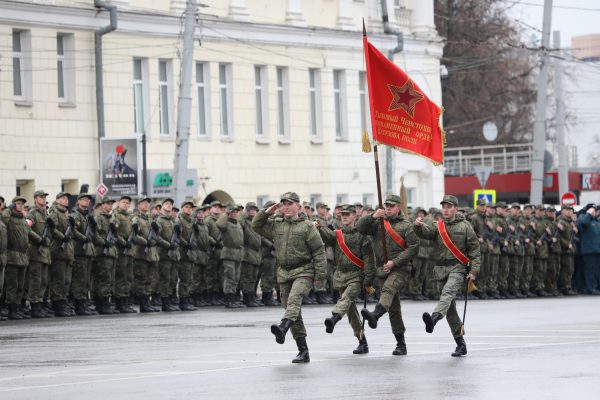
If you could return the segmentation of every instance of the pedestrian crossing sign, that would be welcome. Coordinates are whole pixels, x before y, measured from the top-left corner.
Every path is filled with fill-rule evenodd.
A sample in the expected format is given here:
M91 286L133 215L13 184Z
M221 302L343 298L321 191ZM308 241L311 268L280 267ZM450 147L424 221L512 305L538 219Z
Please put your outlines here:
M489 203L496 202L496 190L488 189L477 189L475 190L474 191L474 209L475 207L476 209L478 200L482 199L486 199L486 203Z

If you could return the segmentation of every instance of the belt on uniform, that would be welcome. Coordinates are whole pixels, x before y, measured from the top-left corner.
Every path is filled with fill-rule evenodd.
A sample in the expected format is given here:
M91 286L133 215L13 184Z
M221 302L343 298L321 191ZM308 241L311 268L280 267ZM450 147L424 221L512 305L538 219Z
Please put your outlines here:
M438 261L433 265L437 266L450 267L448 266L462 265L458 260L454 259L455 260L448 260Z

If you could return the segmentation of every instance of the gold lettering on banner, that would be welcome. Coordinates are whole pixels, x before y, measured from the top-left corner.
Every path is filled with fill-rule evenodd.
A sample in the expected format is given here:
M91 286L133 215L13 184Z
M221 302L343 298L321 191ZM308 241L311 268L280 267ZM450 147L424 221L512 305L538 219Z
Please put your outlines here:
M417 145L420 141L431 142L433 138L431 127L411 120L404 117L399 117L396 115L386 113L375 110L375 123L378 134L384 136L408 143L412 145Z

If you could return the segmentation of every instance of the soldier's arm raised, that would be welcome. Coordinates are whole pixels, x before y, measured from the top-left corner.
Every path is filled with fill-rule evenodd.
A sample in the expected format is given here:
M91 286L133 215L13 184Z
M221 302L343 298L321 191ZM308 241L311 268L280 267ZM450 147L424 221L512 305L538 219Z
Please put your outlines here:
M358 219L356 223L356 227L359 232L364 235L377 235L378 223L379 221L373 218L369 213L368 215L362 217Z
M335 246L337 242L337 238L335 233L330 229L326 227L319 225L318 225L317 229L324 243L330 246Z
M273 239L273 230L274 222L269 220L270 214L263 210L262 210L257 213L252 222L252 228L258 233L263 236L272 241Z
M421 223L415 223L413 226L413 230L416 235L421 238L431 240L435 240L437 234L437 230L431 225L421 219ZM417 222L420 217L414 222Z

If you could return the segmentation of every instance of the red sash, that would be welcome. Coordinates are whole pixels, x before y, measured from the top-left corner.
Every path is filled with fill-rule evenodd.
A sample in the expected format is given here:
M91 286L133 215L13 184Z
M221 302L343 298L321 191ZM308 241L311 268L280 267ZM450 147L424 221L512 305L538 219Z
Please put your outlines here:
M401 248L405 249L408 247L407 246L404 240L393 228L389 222L389 221L384 219L384 226L386 231L389 235Z
M452 241L446 229L445 222L441 219L437 221L438 230L440 234L442 241L446 247L453 255L458 261L465 265L469 265L470 261Z
M341 230L337 228L336 232L337 242L339 246L342 251L351 262L361 269L364 269L364 261L352 253L348 246L346 244Z

